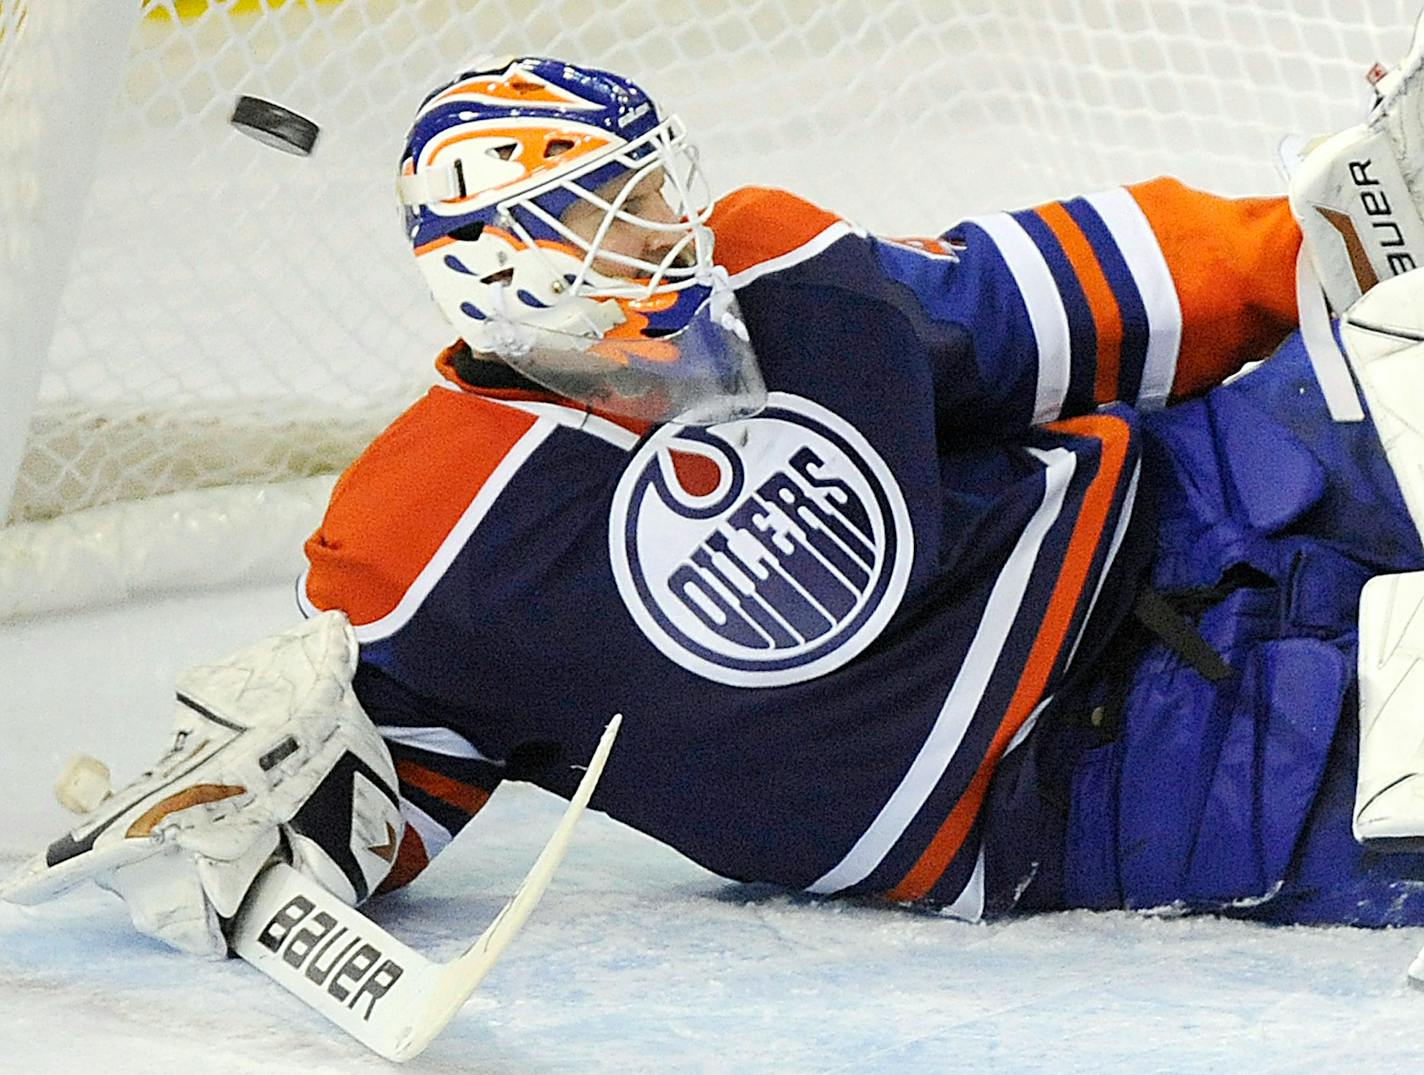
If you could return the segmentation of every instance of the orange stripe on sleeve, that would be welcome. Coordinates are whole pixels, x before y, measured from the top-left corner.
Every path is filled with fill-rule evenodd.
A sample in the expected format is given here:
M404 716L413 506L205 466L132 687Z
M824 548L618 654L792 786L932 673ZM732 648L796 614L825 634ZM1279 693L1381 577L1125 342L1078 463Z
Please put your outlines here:
M466 393L436 387L387 428L345 472L335 486L323 523L304 547L310 565L305 595L318 610L341 608L357 626L372 623L392 611L432 557L506 454L537 420L532 414Z
M406 825L392 869L378 886L374 894L379 895L402 887L408 884L428 866L430 860L422 841L412 826Z
M418 764L403 759L396 762L396 772L401 783L418 789L472 817L489 800L490 792L481 787L463 782L436 772Z
M889 894L890 898L903 901L921 900L934 886L959 851L981 807L994 770L1009 744L1044 694L1048 678L1060 654L1101 540L1125 461L1131 433L1125 421L1108 415L1088 415L1046 425L1049 430L1099 439L1101 446L1100 468L1085 493L1059 575L1018 685L980 765L960 798L915 864Z
M1249 361L1267 356L1298 323L1295 295L1295 263L1302 237L1285 198L1227 199L1193 190L1173 179L1159 179L1126 188L1145 214L1173 277L1182 312L1182 341L1171 396L1175 400L1210 388Z
M1096 341L1096 360L1094 384L1094 400L1099 403L1111 402L1119 397L1119 371L1123 326L1119 304L1090 244L1075 221L1062 205L1055 202L1038 208L1036 212L1057 238L1076 276L1086 298L1095 328Z
M786 192L766 188L749 187L736 190L718 201L709 223L715 236L714 260L733 275L794 251L840 220L837 216Z

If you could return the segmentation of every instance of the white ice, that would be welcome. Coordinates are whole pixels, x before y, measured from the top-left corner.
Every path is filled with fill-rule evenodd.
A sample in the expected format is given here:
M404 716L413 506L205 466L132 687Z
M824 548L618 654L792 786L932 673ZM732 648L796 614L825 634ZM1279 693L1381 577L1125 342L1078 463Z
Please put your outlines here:
M1424 995L1407 986L1404 969L1424 939L1424 930L1281 929L1208 919L1151 920L1123 913L1068 913L982 926L890 909L823 902L723 881L602 815L587 814L544 902L477 995L411 1070L417 1072L1050 1072L1400 1071L1417 1068L1424 1053ZM0 904L0 1073L303 1075L391 1070L238 960L209 964L175 954L133 933L117 899L93 889L33 910ZM0 628L0 683L8 744L0 761L0 868L7 870L68 826L49 785L73 751L103 755L121 781L154 757L165 735L172 675L187 663L218 656L293 619L290 590L273 588L183 599ZM465 833L412 887L372 908L382 923L422 951L446 959L480 931L510 894L559 816L561 803L535 788L503 787Z

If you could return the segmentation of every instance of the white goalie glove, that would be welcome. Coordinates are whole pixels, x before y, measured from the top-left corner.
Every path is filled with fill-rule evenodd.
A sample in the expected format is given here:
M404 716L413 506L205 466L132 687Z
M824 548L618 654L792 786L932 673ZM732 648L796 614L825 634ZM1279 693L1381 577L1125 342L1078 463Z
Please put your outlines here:
M1424 266L1424 16L1420 16L1408 53L1395 69L1379 75L1375 85L1379 98L1366 122L1310 144L1292 172L1289 200L1323 291L1337 313L1344 311L1378 282Z
M0 898L26 905L48 900L89 879L117 893L126 903L136 928L181 950L216 957L227 956L222 922L235 914L253 880L274 857L284 859L348 903L360 903L392 869L403 828L391 755L350 688L357 657L356 639L344 615L330 611L212 665L194 668L179 678L174 741L150 771L98 803L71 832L55 841L0 888Z

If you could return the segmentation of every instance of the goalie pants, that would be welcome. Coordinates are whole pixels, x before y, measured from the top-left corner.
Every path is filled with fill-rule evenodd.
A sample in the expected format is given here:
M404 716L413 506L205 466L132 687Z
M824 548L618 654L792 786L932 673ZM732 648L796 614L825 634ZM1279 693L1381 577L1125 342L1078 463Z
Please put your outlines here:
M1424 923L1424 855L1369 852L1350 835L1358 738L1355 683L1358 601L1362 586L1374 574L1424 569L1424 553L1370 423L1332 423L1298 337L1255 370L1199 399L1146 417L1143 487L1154 497L1159 533L1149 581L1229 664L1232 673L1214 683L1158 637L1127 629L1116 649L1083 689L1051 715L1005 772L993 798L1017 814L1010 828L1061 837L1061 864L1052 852L1030 865L1031 848L1017 848L1036 875L1017 906L1207 910L1284 923L1344 923L1374 926Z

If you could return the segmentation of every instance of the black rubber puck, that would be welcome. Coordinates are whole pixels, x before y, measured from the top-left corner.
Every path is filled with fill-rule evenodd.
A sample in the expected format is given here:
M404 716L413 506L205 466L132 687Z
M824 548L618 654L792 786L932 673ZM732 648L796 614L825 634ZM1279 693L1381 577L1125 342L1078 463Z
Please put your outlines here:
M308 119L280 105L253 96L241 95L237 100L230 122L240 131L265 144L293 155L308 156L312 151L319 133L319 127Z

